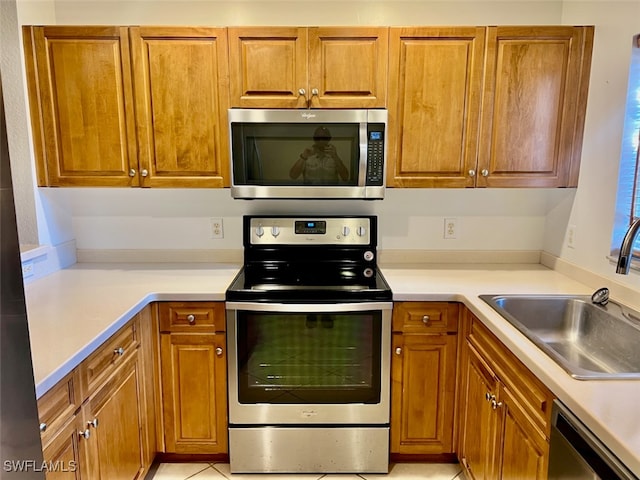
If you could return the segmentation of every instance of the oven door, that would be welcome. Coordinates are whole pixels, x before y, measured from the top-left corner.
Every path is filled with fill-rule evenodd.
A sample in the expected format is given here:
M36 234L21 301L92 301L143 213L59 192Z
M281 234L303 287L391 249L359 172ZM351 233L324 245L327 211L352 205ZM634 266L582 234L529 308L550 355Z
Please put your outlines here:
M229 379L229 424L236 425L330 424L372 424L381 425L389 423L391 302L342 303L338 304L292 304L227 302L228 375Z

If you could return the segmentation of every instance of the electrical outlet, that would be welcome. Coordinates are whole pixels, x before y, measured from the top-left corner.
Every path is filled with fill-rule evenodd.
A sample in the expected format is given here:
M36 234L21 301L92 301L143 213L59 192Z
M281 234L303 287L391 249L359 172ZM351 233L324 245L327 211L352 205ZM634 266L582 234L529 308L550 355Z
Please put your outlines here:
M33 261L29 261L22 264L22 272L23 278L27 278L33 276L34 274L34 266Z
M575 248L576 240L576 229L575 225L569 225L567 231L567 247L570 248L574 249Z
M216 239L220 239L224 238L223 222L223 218L211 218L211 238Z
M458 234L458 226L456 218L444 218L444 239L456 239Z

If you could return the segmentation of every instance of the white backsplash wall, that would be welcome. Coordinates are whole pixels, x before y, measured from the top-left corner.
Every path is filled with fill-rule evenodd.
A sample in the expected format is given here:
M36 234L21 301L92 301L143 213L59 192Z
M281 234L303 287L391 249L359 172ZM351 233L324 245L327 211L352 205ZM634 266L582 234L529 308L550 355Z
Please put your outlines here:
M381 201L288 200L233 200L228 189L114 189L81 188L77 189L40 189L49 210L59 214L49 216L57 225L49 224L50 231L60 231L61 238L72 234L79 250L146 249L200 249L242 249L242 214L373 214L379 216L379 241L381 249L480 250L542 250L545 220L548 212L574 194L573 189L387 189L385 199ZM444 218L456 218L457 232L455 239L444 239ZM211 218L223 218L224 239L213 239L211 233Z

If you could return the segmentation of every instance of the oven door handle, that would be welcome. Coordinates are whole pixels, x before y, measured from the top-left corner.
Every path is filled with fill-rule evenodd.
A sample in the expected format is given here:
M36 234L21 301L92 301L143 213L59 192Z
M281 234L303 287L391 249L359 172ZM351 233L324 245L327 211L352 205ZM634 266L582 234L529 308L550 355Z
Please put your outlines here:
M247 302L226 302L226 309L231 310L269 312L315 313L316 312L349 312L360 311L383 310L392 310L393 306L393 302L369 302L347 303L337 303L331 304L317 303L294 304L288 303L269 303Z

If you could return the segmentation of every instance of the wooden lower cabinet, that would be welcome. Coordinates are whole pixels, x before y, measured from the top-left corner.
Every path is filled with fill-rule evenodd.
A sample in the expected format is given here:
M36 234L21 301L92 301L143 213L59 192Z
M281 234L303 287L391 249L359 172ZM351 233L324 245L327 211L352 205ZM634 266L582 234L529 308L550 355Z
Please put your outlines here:
M153 368L149 361L152 342L146 334L150 311L147 307L116 333L68 375L38 400L44 460L47 464L46 480L70 479L103 480L134 480L143 478L155 455L155 432L153 394L148 376L153 374ZM126 339L136 338L135 343Z
M90 437L85 439L89 449L89 470L91 479L140 479L145 468L143 462L143 444L141 435L143 402L139 394L138 386L141 382L139 368L139 359L136 351L128 362L88 400L87 427Z
M84 458L86 454L84 440L79 434L84 428L84 423L81 415L74 414L66 425L57 431L56 435L52 438L43 450L43 460L49 466L46 475L47 480L73 480L90 479L86 470L88 463Z
M170 333L161 335L162 396L163 400L166 451L170 453L227 453L227 422L225 340L225 333L209 334Z
M392 371L391 454L451 454L455 451L453 441L455 400L457 345L458 305L454 303L438 302L402 302L394 306Z
M547 475L549 443L545 435L536 428L527 417L525 411L511 395L507 389L502 389L501 397L503 412L500 432L503 439L501 456L498 457L498 467L499 477L506 480L529 479L546 479Z
M226 358L225 313L224 302L160 302L157 309L160 333L160 353L162 420L164 431L164 452L174 454L224 454L228 453Z
M469 349L464 375L466 382L461 393L464 399L461 403L462 410L460 416L461 423L460 456L461 462L465 468L469 477L475 480L483 480L491 478L492 461L496 439L497 426L494 413L486 396L488 392L496 391L497 382L489 368L474 350Z
M459 439L458 455L469 479L478 480L545 480L547 476L550 426L550 413L553 396L522 364L469 313L465 328L467 334L462 353L462 370L460 390Z

